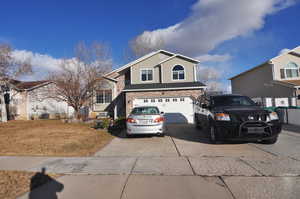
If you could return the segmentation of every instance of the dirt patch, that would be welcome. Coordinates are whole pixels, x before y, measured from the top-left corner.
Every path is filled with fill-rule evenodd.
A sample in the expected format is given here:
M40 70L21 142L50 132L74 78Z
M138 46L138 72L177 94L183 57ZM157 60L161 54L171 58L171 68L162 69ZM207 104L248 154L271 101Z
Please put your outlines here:
M10 199L14 199L19 196L29 191L30 191L32 177L36 175L37 174L32 172L16 171L0 171L0 198ZM47 175L49 179L50 178L53 179L59 177L59 175L51 175ZM48 182L40 182L39 186L40 185L47 183ZM37 188L38 186L34 187Z
M67 124L57 120L39 120L35 121L11 121L7 123L0 123L0 155L4 155L9 156L13 155L48 156L90 156L100 149L112 140L113 136L104 130L97 130L90 128L90 125L82 124Z

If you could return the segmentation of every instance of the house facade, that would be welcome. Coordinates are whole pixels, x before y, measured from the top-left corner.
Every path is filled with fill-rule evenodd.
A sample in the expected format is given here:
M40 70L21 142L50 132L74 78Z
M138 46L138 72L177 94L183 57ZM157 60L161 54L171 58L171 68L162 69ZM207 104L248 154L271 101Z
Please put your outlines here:
M300 105L300 64L300 45L298 47L271 59L258 66L254 67L231 78L232 93L246 95L253 98L264 97L281 98L290 97L296 98L297 105Z
M146 55L123 66L103 76L103 80L100 88L95 90L92 106L90 112L91 117L101 114L107 114L115 118L128 116L132 109L137 106L157 106L166 116L168 122L187 122L192 123L194 116L193 108L195 99L202 95L206 86L197 80L197 65L199 61L183 55L172 53L164 50L160 50Z
M65 102L54 100L56 99L45 98L46 95L45 92L48 92L50 88L54 86L54 84L47 81L33 81L27 82L15 80L11 80L8 85L9 89L7 93L9 100L8 109L9 107L9 114L10 119L20 120L41 119L51 119L64 118L72 116L74 112L72 108Z

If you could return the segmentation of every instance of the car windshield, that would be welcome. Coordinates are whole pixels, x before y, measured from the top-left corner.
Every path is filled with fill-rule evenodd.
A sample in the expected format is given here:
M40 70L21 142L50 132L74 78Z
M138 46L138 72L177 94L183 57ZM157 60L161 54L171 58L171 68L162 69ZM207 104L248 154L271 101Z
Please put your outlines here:
M138 108L134 108L131 113L131 114L136 115L155 115L159 114L159 111L157 107L136 107Z
M254 106L256 105L254 101L252 101L249 97L243 96L217 96L212 98L212 106L216 107L221 106Z

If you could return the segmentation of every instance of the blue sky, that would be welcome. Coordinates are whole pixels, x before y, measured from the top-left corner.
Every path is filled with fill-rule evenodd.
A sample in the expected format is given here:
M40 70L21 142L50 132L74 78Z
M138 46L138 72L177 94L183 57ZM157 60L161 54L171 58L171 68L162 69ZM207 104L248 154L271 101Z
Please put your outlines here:
M149 38L154 41L159 35L166 40L166 49L197 58L203 61L200 67L212 69L220 73L218 81L223 83L226 87L228 83L227 78L265 61L277 55L284 48L290 49L300 45L300 28L299 24L300 12L300 4L295 0L255 0L251 1L243 0L233 0L231 6L228 0L160 0L144 1L140 0L120 1L113 0L107 1L92 0L78 1L57 0L45 1L35 1L31 0L21 1L11 0L2 2L0 15L1 19L7 19L1 21L0 42L10 43L15 49L30 52L31 56L42 55L35 63L46 62L50 59L56 59L72 56L74 45L79 41L103 41L110 45L112 52L112 56L115 67L123 63L123 51L128 46L128 41L136 37L142 38ZM43 68L43 63L36 67ZM47 66L51 65L51 60Z

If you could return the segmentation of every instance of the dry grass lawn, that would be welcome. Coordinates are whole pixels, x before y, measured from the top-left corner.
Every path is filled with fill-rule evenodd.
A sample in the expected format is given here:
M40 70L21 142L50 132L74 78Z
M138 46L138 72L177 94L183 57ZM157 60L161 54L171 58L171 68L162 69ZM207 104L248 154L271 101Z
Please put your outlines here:
M36 174L32 172L16 171L0 171L0 198L10 199L14 199L19 196L25 193L26 192L30 191L30 186L31 178ZM58 175L49 175L50 177L54 179L55 178L60 176ZM39 185L44 185L42 184L47 183L41 181Z
M90 156L100 149L112 140L113 136L108 133L104 130L97 130L90 128L90 125L82 124L66 124L58 120L38 120L34 121L10 121L6 123L0 123L0 155L10 156L13 155L36 156Z

